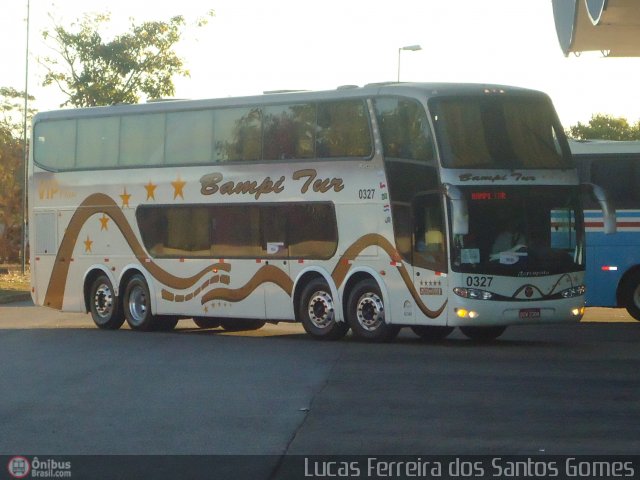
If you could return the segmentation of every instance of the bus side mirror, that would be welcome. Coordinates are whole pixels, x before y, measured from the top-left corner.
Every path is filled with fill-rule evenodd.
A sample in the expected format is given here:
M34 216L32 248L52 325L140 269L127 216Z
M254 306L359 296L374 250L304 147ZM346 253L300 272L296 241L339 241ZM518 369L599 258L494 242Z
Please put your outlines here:
M469 218L467 202L459 188L450 184L444 184L445 192L446 196L449 198L452 209L451 213L452 235L465 235L469 233Z
M583 184L599 204L603 214L603 227L605 234L613 234L617 232L616 215L615 209L613 206L604 189L598 185L592 184Z

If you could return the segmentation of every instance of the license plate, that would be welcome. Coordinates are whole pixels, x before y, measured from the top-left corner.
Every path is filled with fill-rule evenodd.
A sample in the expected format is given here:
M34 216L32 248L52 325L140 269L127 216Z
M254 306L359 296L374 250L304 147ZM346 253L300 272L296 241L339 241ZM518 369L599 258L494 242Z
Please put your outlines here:
M541 317L541 312L539 308L530 308L528 309L520 309L519 312L519 318L522 319L536 319Z

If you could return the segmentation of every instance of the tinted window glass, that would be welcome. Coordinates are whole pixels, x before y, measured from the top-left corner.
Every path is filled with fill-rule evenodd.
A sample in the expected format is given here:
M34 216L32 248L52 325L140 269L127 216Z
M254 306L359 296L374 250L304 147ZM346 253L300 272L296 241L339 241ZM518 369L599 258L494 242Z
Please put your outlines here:
M433 99L430 104L444 166L454 168L573 168L572 159L564 138L564 134L550 102L543 98L496 96L470 97Z
M583 270L584 248L582 209L579 198L581 190L577 187L556 186L500 187L478 186L461 188L465 195L468 207L469 229L468 234L455 236L452 243L452 263L454 270L469 273L493 274L519 277L544 275Z
M103 117L105 118L84 119L78 122L77 168L85 168L116 167L118 160L119 138L119 131L120 121L119 117Z
M442 271L446 271L447 267L445 241L446 236L443 209L442 198L441 194L431 194L418 197L413 204L413 225L414 229L413 254L413 264L427 269Z
M120 154L119 165L126 166L160 165L164 163L164 152L165 118L165 114L148 114L146 115L134 115L124 116L121 118L120 141Z
M364 101L352 101L329 102L317 104L317 119L316 156L320 158L343 157L369 157L372 153L372 142L366 107Z
M326 259L331 257L335 252L337 244L337 230L335 212L330 204L311 203L290 206L287 217L287 242L289 249L289 256L295 258L309 258Z
M40 165L54 169L69 169L74 167L75 163L76 133L76 120L64 120L62 121L56 121L40 122L36 124L35 131L34 153L36 161Z
M224 109L215 111L215 158L217 162L240 161L249 161L261 159L262 130L261 114L260 109L256 108L240 108Z
M615 208L640 208L640 191L637 187L640 181L640 159L629 159L611 157L607 158L597 159L591 162L591 173L590 171L591 182L604 188L608 196L613 202ZM589 208L595 208L599 209L601 206L591 199Z
M141 235L146 248L152 257L265 258L304 258L327 259L332 257L337 247L337 230L335 212L332 205L327 203L260 205L204 205L182 206L140 206L136 213Z
M390 157L423 161L428 162L434 160L434 150L431 132L427 117L423 107L416 102L393 98L376 99L376 111L378 123L380 128L385 156Z
M167 114L166 164L201 164L210 163L213 158L213 111L196 111L194 112L177 112Z
M372 156L373 146L366 103L358 99L332 102L238 108L223 108L206 110L91 118L66 121L44 121L36 124L35 147L36 163L54 169L129 167L172 165L183 165L248 161L350 157L365 158ZM78 128L78 151L76 160L76 128Z
M410 263L412 262L411 251L412 253L412 238L411 215L410 205L407 203L394 203L392 209L394 231L397 250L406 261Z
M314 154L314 147L315 105L310 104L270 106L263 108L264 122L264 135L263 156L264 160L279 160L299 158L312 158Z

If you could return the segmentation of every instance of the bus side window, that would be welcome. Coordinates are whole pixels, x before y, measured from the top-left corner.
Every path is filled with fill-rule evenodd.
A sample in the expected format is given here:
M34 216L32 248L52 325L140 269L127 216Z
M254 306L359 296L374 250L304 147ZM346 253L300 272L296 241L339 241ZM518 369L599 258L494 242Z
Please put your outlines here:
M633 162L627 159L613 158L609 158L597 159L591 162L591 182L604 188L616 207L621 208L637 208L638 204L639 195L634 185L635 174Z
M286 206L268 206L260 207L260 225L262 256L288 258L288 241L286 237L287 228L286 227L289 215L290 207Z
M258 225L259 210L257 206L237 205L216 205L210 207L211 243L210 248L211 254L219 258L254 258L260 256L261 248L259 244Z
M412 259L412 247L411 212L409 204L395 203L392 206L393 221L396 247L402 258L411 263Z
M422 161L426 163L434 161L435 156L433 140L429 123L424 108L416 102L393 97L379 98L375 103L378 122L380 128L385 156L389 157L416 160Z
M287 226L287 238L290 258L305 258L328 259L332 257L337 247L337 228L335 211L330 203L315 204L293 204L289 207Z
M414 231L413 254L414 265L419 267L426 268L437 271L447 271L447 266L446 257L444 220L441 195L437 194L421 196L414 202L413 217Z

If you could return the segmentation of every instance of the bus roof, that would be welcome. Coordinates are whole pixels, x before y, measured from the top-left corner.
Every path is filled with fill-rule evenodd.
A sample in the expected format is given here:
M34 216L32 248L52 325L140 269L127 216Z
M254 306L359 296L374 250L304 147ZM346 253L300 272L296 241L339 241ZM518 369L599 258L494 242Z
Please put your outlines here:
M408 83L387 82L369 84L362 87L354 86L339 87L335 90L319 91L288 91L268 92L262 95L211 99L151 101L147 103L135 104L121 104L109 106L82 108L71 108L37 113L33 123L48 119L66 119L139 113L143 112L147 113L205 109L215 107L245 106L329 100L349 98L364 98L382 95L392 95L425 98L487 94L514 94L530 96L547 96L543 92L517 87L494 84L448 83Z
M640 153L640 141L623 141L601 140L579 140L569 139L569 145L571 150L574 155L610 155L631 154Z

